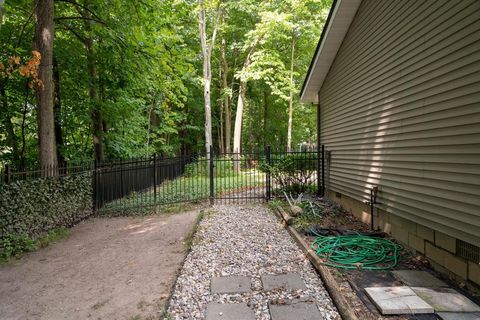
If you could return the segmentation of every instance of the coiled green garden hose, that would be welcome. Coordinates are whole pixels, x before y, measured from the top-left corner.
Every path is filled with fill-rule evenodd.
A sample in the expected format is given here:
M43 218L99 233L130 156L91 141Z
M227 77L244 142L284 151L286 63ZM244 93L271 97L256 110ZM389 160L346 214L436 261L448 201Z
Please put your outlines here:
M318 235L311 246L318 256L325 259L324 265L342 269L384 270L393 268L398 264L399 246L395 243L386 239L361 235L353 235L323 236Z

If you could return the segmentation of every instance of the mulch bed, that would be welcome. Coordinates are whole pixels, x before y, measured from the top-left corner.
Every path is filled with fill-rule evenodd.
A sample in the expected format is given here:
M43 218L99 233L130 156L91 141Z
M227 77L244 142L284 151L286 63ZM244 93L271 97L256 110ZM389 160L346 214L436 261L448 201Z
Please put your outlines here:
M415 319L423 320L436 319L435 315L411 315L389 316L382 316L364 293L364 288L373 284L384 286L390 286L401 285L401 282L395 279L389 271L344 270L331 267L327 267L338 285L339 290L344 296L352 308L359 319L371 320L382 319L400 320ZM292 225L303 237L306 243L310 244L315 240L314 236L304 235L311 227L338 230L341 232L346 230L360 232L367 232L372 231L369 225L365 223L333 202L321 199L315 199L314 201L321 204L324 208L319 216L313 218L300 215L292 220ZM399 262L397 266L394 270L420 270L427 271L444 280L456 289L464 293L464 288L461 288L451 280L433 270L428 261L424 256L402 247ZM395 242L394 239L387 235L386 238Z

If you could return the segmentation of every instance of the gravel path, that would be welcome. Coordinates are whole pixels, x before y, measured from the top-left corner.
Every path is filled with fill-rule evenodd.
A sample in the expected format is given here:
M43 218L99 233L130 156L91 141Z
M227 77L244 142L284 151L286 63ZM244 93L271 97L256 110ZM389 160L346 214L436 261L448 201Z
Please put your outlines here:
M325 319L340 319L338 314L320 279L309 262L270 210L262 205L239 205L235 206L215 206L211 212L207 214L200 224L191 252L187 257L175 287L169 309L172 319L204 319L206 306L211 302L245 302L254 310L257 320L270 320L267 302L284 303L299 301L314 301ZM267 292L263 292L260 276L264 274L280 274L290 272L299 273L307 286L307 290L288 291L280 290ZM213 276L233 276L240 275L252 277L252 292L239 294L210 294L210 281Z

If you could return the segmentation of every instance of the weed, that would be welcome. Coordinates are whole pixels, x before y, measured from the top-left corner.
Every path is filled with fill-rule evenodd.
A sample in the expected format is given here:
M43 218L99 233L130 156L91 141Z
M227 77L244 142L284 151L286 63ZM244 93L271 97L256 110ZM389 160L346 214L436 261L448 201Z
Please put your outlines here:
M168 312L167 311L164 315L164 316L163 320L172 320L174 319L172 315Z
M286 207L286 203L283 201L279 199L274 199L268 202L268 206L270 209L274 209L279 208L279 207L284 208Z
M45 235L37 239L36 243L36 247L39 248L43 248L57 241L65 238L69 236L70 234L70 230L64 227L63 227L56 229L52 230Z
M294 220L294 227L300 230L303 230L309 227L314 224L318 223L322 220L319 216L302 213L297 217Z
M3 238L0 244L0 260L3 262L9 261L8 260L13 257L18 257L21 253L35 250L35 241L29 237L25 235L16 235L12 234L4 237Z
M198 229L199 224L200 222L203 218L205 214L203 211L199 211L201 212L197 215L196 220L194 226L187 236L185 237L184 242L184 246L185 252L189 252L190 251L193 244L195 234Z
M0 262L7 262L13 257L17 258L21 256L22 253L29 252L33 251L39 248L43 248L61 239L65 238L70 235L70 230L64 227L59 228L51 230L46 234L40 237L35 240L25 235L15 235L13 234L5 236L0 243Z

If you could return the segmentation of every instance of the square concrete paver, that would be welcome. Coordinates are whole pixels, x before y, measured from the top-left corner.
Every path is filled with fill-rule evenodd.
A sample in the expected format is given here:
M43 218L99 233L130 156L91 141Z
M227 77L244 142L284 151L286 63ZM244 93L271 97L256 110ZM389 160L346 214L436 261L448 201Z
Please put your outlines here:
M398 279L402 281L405 285L417 287L449 287L446 283L435 277L429 273L424 271L410 270L398 270L391 273Z
M414 291L408 287L404 286L399 287L376 287L366 288L365 290L367 294L379 309L381 313L385 315L404 314L416 314L433 313L434 309L426 302L416 295Z
M254 312L244 303L235 304L235 303L222 304L218 303L211 303L207 306L206 313L206 320L255 320Z
M319 311L316 305L312 303L306 303L303 302L299 303L281 305L277 305L269 304L270 315L272 320L314 320L323 319L323 317Z
M240 293L249 292L251 289L251 278L244 276L228 276L224 277L213 277L211 280L211 293Z
M440 312L436 314L443 320L480 320L480 313L465 313L447 312Z
M436 312L480 312L480 307L464 296L456 291L452 289L448 288L434 288L412 287L413 291L420 297L434 308Z
M264 290L268 291L275 289L280 289L293 290L306 289L306 285L301 277L298 273L287 273L289 274L269 275L262 275L261 278Z

